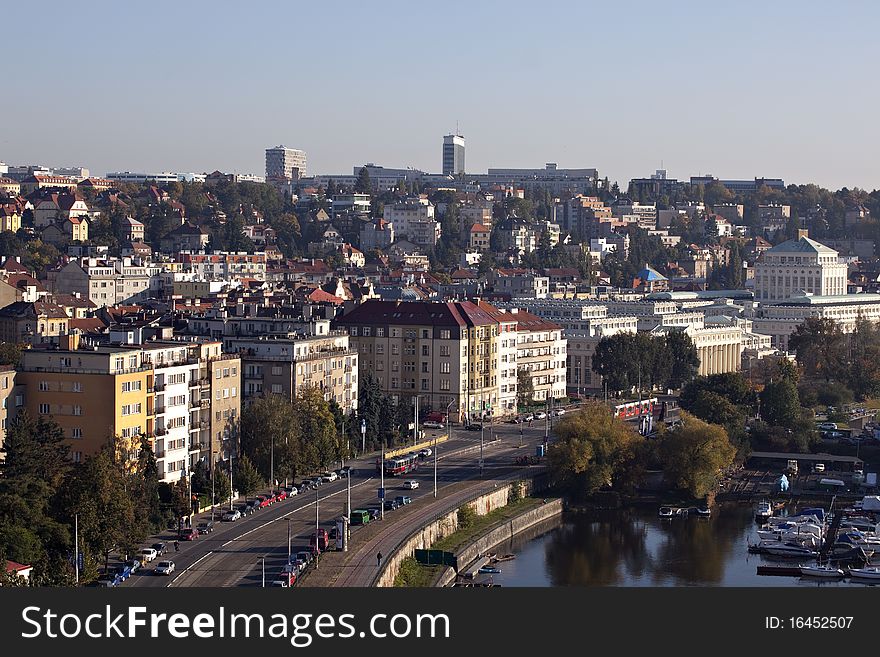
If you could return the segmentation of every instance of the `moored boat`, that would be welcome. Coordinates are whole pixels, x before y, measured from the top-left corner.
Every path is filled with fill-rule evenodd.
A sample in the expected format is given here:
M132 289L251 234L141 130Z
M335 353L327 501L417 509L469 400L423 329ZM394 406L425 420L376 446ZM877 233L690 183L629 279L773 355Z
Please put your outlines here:
M837 567L828 565L801 565L799 569L802 576L829 578L836 578L843 577L845 574L843 570Z
M851 577L855 578L880 581L880 567L866 567L864 568L849 568L848 573Z
M765 521L773 515L773 511L772 507L768 501L763 500L756 506L755 516L757 520L761 521Z

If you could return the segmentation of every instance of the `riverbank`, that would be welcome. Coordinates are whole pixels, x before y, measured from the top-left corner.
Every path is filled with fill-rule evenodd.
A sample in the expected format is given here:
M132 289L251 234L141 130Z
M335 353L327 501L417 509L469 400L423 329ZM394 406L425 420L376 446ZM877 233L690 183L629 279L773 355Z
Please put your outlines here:
M466 566L483 553L540 523L563 514L562 499L522 498L485 514L471 519L467 525L432 544L429 549L452 553L459 568ZM402 560L393 586L411 587L444 586L456 578L456 570L449 566L428 566L421 564L412 556Z

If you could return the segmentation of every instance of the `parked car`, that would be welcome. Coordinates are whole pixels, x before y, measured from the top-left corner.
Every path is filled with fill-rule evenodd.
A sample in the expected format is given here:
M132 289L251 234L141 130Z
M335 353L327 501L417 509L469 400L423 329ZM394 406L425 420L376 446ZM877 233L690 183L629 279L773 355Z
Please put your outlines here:
M838 425L833 422L823 422L818 425L818 429L825 431L830 431L834 430L835 432L838 428Z
M200 533L198 529L192 528L188 529L185 529L182 534L182 540L192 541L198 538Z
M234 510L229 510L224 513L222 517L222 521L233 522L239 520L241 517L241 512L237 509L232 509Z
M420 457L425 458L430 456L434 453L433 452L431 448L425 448L421 450L420 450L418 454Z
M536 416L530 413L523 416L522 419L523 422L530 422L534 420Z
M397 496L394 501L398 503L399 507L404 505L409 504L413 501L412 500L409 496Z
M157 565L154 572L158 575L168 575L172 574L175 570L175 565L173 561L168 560L166 561L160 561Z
M294 486L291 486L287 491L288 497L296 496L299 492L298 488Z
M441 429L445 428L445 424L442 422L431 420L423 422L423 427L426 428L437 429Z
M824 463L815 463L813 467L813 472L816 473L824 473L825 471L825 467Z
M338 475L334 472L326 472L321 475L322 482L327 483L332 483L338 479Z
M167 547L166 543L162 542L158 542L151 545L152 549L156 550L156 557L163 555L167 551Z
M375 506L371 508L367 509L371 520L377 520L381 518L381 510Z
M125 564L121 564L110 568L108 574L119 579L121 581L125 581L132 573L131 567Z
M137 572L142 567L142 562L136 559L130 559L125 562L125 565L130 569L130 573L133 574Z
M89 584L88 586L101 587L113 587L118 585L118 580L114 578L107 577L103 577Z
M246 516L253 512L253 508L247 504L243 504L235 508L239 511L241 517Z
M287 499L288 497L288 493L286 490L282 489L275 495L276 501L282 501Z
M214 528L214 521L206 521L198 524L197 528L200 535L201 534L207 534L213 532Z
M395 499L396 500L385 500L383 504L385 511L389 511L397 509L401 506L399 502Z
M540 420L548 418L546 412L540 411L534 415L534 419Z
M403 488L411 490L419 488L420 482L416 480L407 480L403 482Z
M296 581L297 576L296 569L290 564L286 564L272 581L271 585L274 587L291 587Z
M272 503L269 496L257 496L256 500L259 508L263 508L267 507Z
M476 423L470 423L465 426L465 430L470 431L481 431L483 428L482 424Z
M148 563L155 559L159 554L158 550L154 548L144 548L140 550L140 554L141 558L144 563Z
M554 415L558 417L564 415L566 412L566 410L562 408L558 409L554 409Z

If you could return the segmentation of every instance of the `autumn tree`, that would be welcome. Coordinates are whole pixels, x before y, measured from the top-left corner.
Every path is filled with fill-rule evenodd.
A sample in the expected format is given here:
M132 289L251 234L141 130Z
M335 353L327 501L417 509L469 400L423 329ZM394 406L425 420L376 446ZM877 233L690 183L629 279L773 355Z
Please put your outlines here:
M702 498L715 489L722 472L733 463L736 452L724 428L718 425L709 424L685 412L681 414L682 423L677 427L664 433L661 438L659 453L666 480L674 487L686 491L695 498Z
M640 445L644 440L624 421L614 417L605 405L598 403L583 405L577 412L566 414L553 428L558 438L549 446L548 461L554 481L567 489L578 499L604 489L625 489L634 486L639 479L640 467Z

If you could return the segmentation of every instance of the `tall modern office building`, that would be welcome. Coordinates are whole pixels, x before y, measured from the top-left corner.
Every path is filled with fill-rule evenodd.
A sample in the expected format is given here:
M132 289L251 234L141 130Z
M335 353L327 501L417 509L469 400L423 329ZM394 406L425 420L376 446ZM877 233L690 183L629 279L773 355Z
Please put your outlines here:
M465 141L463 136L457 134L444 136L443 141L442 170L443 175L456 175L465 173Z
M288 148L282 145L272 148L266 149L266 180L298 180L306 175L306 155L305 151Z

